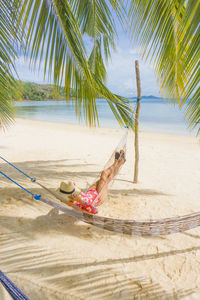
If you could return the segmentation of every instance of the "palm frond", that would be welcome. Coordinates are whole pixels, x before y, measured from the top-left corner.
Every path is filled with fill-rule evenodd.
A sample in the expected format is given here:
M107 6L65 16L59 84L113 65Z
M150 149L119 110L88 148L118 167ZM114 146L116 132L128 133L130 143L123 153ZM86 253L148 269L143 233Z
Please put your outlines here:
M186 110L186 114L191 126L200 128L199 117L200 119L199 108L200 102L198 89L200 78L199 64L200 58L200 29L199 25L200 5L200 0L178 0L174 1L170 0L140 0L129 0L129 21L130 31L132 35L141 47L143 56L153 62L158 80L160 83L162 93L173 102L177 101L181 107L185 104Z
M92 52L95 52L96 41L102 39L101 49L102 47L102 53L104 53L105 59L108 59L110 55L110 49L115 47L114 41L116 36L117 36L116 27L114 19L114 11L109 8L107 1L93 0L89 0L83 1L79 0L75 1L71 0L70 2L72 6L72 11L76 20L77 20L80 30L82 34L86 34L92 38L94 46Z
M14 116L13 112L12 103L13 98L17 99L20 96L19 87L14 77L15 72L14 61L17 55L15 48L16 48L16 42L20 40L15 28L18 5L17 1L10 1L2 0L0 3L0 125L5 126L11 122L12 122Z
M127 124L130 117L131 110L127 102L124 101L107 89L104 83L105 77L105 68L102 56L102 51L108 55L110 47L114 45L113 38L115 30L112 17L109 16L109 11L101 1L85 1L86 7L82 6L83 1L74 1L56 0L50 1L46 0L42 1L36 0L34 2L30 0L24 0L21 11L20 21L25 31L27 42L26 52L30 57L31 62L35 63L40 60L44 59L44 68L45 76L52 74L54 82L58 87L65 83L66 96L69 95L70 88L74 88L76 95L76 99L77 113L82 110L86 121L90 125L96 125L98 122L98 114L96 106L96 98L100 96L111 102L115 107L120 124ZM94 44L89 58L83 41L82 34L88 34L93 40ZM93 16L92 20L90 20L91 13ZM93 22L94 28L91 26Z
M182 102L182 107L184 104L187 119L189 120L189 123L192 128L197 128L199 134L200 132L200 1L194 1L188 0L185 9L185 13L181 20L182 29L180 37L180 44L179 57L182 58L185 71L186 71L187 81L184 92Z

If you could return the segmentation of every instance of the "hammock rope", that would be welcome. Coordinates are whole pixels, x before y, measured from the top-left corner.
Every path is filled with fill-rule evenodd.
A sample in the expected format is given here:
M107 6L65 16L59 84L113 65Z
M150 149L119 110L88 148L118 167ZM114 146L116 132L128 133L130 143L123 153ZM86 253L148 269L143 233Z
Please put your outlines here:
M29 298L14 284L0 269L0 281L14 300L29 300Z
M1 155L0 158L1 159L14 168L28 178L33 182L37 181L36 180L36 178L35 177L31 177L23 171L15 166L15 165L10 162L3 157Z
M33 198L36 198L34 199L38 200L42 197L40 196L42 195L34 194L29 190L24 187L18 183L10 177L6 175L6 174L1 171L0 170L0 174L1 174L9 180L25 191L33 196ZM20 170L16 168L17 170L25 175L26 174L20 171ZM11 165L14 167L15 167L14 165L10 164ZM30 178L32 177L27 176ZM33 181L36 182L36 180Z
M130 118L129 122L127 126L124 127L128 129L129 129L132 122L134 118L135 112L137 105L138 102L141 101L141 98L137 98L135 106L133 110L132 116Z

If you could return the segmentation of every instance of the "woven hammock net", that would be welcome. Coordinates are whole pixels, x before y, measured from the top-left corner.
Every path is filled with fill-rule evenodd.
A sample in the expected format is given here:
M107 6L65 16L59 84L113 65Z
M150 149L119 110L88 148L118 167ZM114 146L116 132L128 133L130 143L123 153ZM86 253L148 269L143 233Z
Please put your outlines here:
M125 158L126 157L127 145L127 141L129 129L125 127L124 132L118 144L114 150L104 166L98 176L92 184L92 185L88 185L88 188L93 185L100 177L102 171L107 169L113 165L115 158L115 154L116 152L120 152L120 150L123 150L125 154ZM114 178L107 184L110 186L112 185ZM100 197L103 192L104 192L104 187L99 194ZM120 172L121 167L120 166L119 170ZM117 173L119 174L119 172Z

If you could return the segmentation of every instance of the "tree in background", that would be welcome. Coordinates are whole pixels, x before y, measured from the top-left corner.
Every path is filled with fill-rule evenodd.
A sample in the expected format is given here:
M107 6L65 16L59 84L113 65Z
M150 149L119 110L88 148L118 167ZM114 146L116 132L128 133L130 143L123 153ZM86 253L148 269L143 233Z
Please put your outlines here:
M41 100L46 98L47 100L47 93L45 93L45 92L38 89L34 84L29 82L25 82L22 86L22 93L23 99L28 100Z

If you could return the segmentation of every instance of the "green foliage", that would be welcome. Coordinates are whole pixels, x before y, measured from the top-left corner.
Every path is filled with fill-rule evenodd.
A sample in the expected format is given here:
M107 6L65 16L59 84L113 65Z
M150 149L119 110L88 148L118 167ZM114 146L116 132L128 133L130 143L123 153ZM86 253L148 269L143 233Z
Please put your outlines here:
M41 91L38 89L37 89L35 85L31 83L24 83L23 86L23 90L22 95L23 99L28 100L26 99L31 100L40 100L44 99L46 95L45 92Z
M69 98L70 99L66 99L65 95L65 91L64 87L62 87L60 88L60 92L58 95L56 87L55 86L48 84L39 84L28 82L19 82L22 92L22 99L25 100L40 100L38 101L47 100L68 100L73 98L74 96L74 91L70 89Z
M186 116L191 126L196 128L200 131L200 85L199 87L200 78L200 0L147 0L129 0L129 23L130 31L132 35L138 43L145 58L153 62L155 71L159 82L160 82L161 90L164 96L171 98L173 102L177 102L181 108L185 103L186 111Z
M102 56L103 51L108 56L110 52L110 47L114 47L114 34L116 31L114 20L105 1L96 0L90 1L90 0L82 1L74 1L56 0L52 1L42 0L44 1L37 0L33 1L29 0L24 0L21 11L19 22L23 28L26 36L26 52L31 54L30 60L34 64L43 58L45 62L44 71L44 75L53 76L53 80L59 93L59 88L64 81L66 97L69 97L70 89L73 89L76 99L75 103L77 115L80 117L82 112L87 123L92 126L98 124L98 114L96 104L96 99L99 95L107 100L116 118L121 125L127 124L130 118L132 111L127 101L108 90L104 84L105 78L105 68ZM93 40L93 47L91 53L88 58L82 35L83 33L87 33Z
M0 127L8 124L13 120L13 115L12 98L19 99L20 95L19 87L17 83L14 78L14 75L16 75L14 65L14 60L17 55L15 49L16 44L19 39L18 33L15 29L16 21L16 17L18 12L17 1L13 1L1 0L0 3Z

